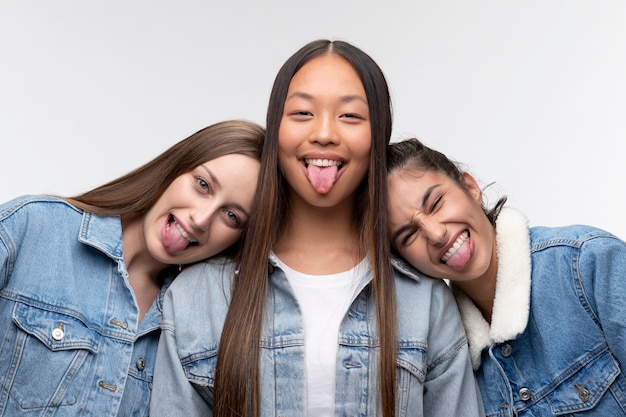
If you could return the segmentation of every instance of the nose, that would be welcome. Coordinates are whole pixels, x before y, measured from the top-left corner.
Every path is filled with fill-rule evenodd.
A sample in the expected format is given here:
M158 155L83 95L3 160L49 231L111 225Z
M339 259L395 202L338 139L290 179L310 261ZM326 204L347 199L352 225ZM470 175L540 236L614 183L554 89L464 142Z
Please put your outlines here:
M336 144L338 141L335 119L332 115L319 115L315 120L311 134L311 141L316 142L323 145Z
M212 222L217 209L216 204L210 201L208 203L198 207L191 213L190 218L191 225L194 229L198 231L205 232L209 229Z
M424 237L426 238L429 243L438 246L445 244L447 241L447 230L445 226L441 223L430 217L424 217L420 219L420 228Z

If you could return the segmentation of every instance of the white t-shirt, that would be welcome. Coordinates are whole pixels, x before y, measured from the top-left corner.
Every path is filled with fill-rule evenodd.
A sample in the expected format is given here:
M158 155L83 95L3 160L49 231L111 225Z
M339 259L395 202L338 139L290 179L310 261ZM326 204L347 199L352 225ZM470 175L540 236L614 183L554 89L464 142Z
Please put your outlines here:
M354 292L369 269L369 263L367 257L349 271L328 275L312 275L304 274L290 268L277 258L293 290L301 310L304 322L305 344L306 403L307 415L311 417L333 416L334 410L336 361L339 327L355 295Z

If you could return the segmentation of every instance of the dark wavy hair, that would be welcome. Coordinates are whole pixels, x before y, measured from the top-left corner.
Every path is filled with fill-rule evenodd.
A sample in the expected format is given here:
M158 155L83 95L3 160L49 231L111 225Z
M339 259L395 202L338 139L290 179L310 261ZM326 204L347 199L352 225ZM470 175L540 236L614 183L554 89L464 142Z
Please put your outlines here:
M412 138L392 143L388 146L387 158L387 167L388 173L396 172L408 175L412 172L429 171L439 172L447 176L453 180L463 189L469 193L463 180L463 171L458 163L449 158L444 154L425 145L418 138ZM491 209L487 208L483 203L483 210L487 216L491 224L495 227L496 220L502 208L506 202L507 196L502 196Z

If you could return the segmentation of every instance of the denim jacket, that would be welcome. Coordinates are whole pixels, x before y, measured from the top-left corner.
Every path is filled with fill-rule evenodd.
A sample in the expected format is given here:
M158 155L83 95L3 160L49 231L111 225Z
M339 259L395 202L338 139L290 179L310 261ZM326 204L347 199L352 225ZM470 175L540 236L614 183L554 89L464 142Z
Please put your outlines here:
M587 226L574 226L554 228L538 227L529 228L525 216L508 207L500 213L497 223L498 274L491 326L482 317L479 311L463 293L456 293L469 341L472 359L488 416L575 416L614 417L626 415L626 378L622 371L626 366L626 244L607 232Z
M118 217L102 217L83 212L63 201L49 196L25 196L0 205L0 416L44 416L67 417L147 416L152 376L158 342L162 299L166 287L139 324L139 312L122 258L121 224Z
M484 412L471 367L466 340L459 313L450 290L443 281L417 276L406 264L395 262L400 269L396 276L399 346L397 361L397 416L423 416L462 417L483 416ZM232 263L219 264L215 259L184 270L169 288L163 303L163 332L159 346L151 407L151 416L211 416L218 346L231 292ZM303 322L297 302L283 271L278 266L274 257L269 257L269 289L266 320L262 330L260 356L260 379L261 416L297 417L305 415L304 338ZM339 331L338 342L335 405L335 416L375 416L380 409L378 394L378 349L376 313L370 289L371 273L357 289Z

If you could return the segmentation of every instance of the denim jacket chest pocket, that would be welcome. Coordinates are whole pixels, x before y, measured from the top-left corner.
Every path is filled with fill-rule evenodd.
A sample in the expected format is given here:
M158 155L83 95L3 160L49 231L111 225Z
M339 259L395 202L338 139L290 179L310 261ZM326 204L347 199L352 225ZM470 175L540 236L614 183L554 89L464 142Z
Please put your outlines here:
M192 355L186 358L182 358L181 361L187 380L192 383L195 389L210 406L213 407L213 391L214 387L217 362L217 349L213 349L204 352Z
M619 365L609 351L606 351L593 359L569 378L559 384L549 397L549 401L552 413L556 415L579 412L592 409L598 406L603 397L607 392L610 386L620 373Z
M16 326L3 342L15 346L12 350L4 348L0 360L12 364L4 369L9 369L9 374L5 376L7 386L18 387L12 389L10 393L23 409L32 409L75 404L84 387L84 382L91 366L86 362L93 359L92 353L98 353L98 335L75 318L55 311L50 311L17 302L13 310L12 319Z
M426 352L424 349L410 345L400 343L396 362L397 376L397 400L399 416L408 416L421 406L423 392L423 388L427 373ZM416 400L419 404L415 404Z

